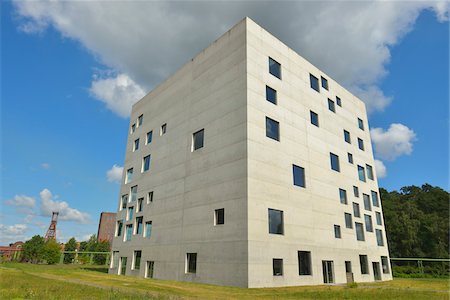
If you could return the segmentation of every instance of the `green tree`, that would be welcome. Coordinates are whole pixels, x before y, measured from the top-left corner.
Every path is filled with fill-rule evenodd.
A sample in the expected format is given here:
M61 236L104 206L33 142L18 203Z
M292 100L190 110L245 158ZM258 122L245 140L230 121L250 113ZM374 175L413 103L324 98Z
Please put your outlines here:
M23 260L33 263L37 263L41 262L44 258L45 252L44 248L45 242L44 238L38 235L35 235L29 240L25 242L22 248L23 250Z
M64 250L67 251L75 251L77 247L77 242L75 238L73 236L65 245ZM65 264L72 263L75 257L75 253L67 253L65 254L64 255L64 262Z
M61 252L60 244L58 243L53 239L49 239L49 240L45 242L43 259L48 263L46 264L54 264L58 262L59 262L60 258Z
M109 253L110 249L110 243L107 241L99 241L101 242L97 242L95 249L96 252L102 252ZM94 263L100 265L102 265L106 263L106 254L95 254L93 258Z

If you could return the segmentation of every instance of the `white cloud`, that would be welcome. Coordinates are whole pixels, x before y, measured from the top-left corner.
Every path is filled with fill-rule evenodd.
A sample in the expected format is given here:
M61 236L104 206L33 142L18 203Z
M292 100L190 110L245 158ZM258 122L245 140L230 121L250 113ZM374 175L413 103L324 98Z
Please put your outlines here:
M41 168L46 169L50 169L50 164L48 163L42 163L41 166Z
M111 169L110 169L106 172L107 180L110 182L120 183L120 182L122 178L123 167L117 166L119 165L114 164Z
M413 150L413 143L416 139L416 133L403 124L392 123L387 131L381 128L373 128L370 132L372 141L374 145L375 151L375 155L379 158L385 160L394 160L398 157L402 155L410 155Z
M80 211L76 209L70 207L68 203L64 201L57 201L53 199L54 197L52 193L47 189L45 189L40 192L41 202L41 215L48 217L52 215L52 212L59 212L58 220L72 221L85 224L89 222L90 218L89 214Z
M32 208L35 207L36 201L33 197L31 197L23 195L15 195L13 199L7 200L5 203L8 205L22 207L28 207Z
M388 72L386 67L390 59L390 48L399 42L403 36L411 30L419 13L425 9L432 9L440 21L448 20L449 2L389 1L353 1L317 2L309 1L287 2L182 2L152 2L52 1L14 1L18 14L23 17L18 26L26 32L43 32L47 26L52 26L64 36L77 40L90 51L106 66L116 71L119 75L101 79L94 79L91 88L92 94L121 116L129 114L131 104L173 72L245 16L249 16L306 58L337 80L362 97L367 104L369 111L383 110L392 100L379 89L379 84Z
M0 224L0 240L3 245L3 243L8 244L17 241L21 240L25 240L25 232L26 232L28 228L26 224L20 224L8 225Z
M377 178L383 178L387 176L387 171L386 167L382 161L377 159L375 159L375 168L377 176Z

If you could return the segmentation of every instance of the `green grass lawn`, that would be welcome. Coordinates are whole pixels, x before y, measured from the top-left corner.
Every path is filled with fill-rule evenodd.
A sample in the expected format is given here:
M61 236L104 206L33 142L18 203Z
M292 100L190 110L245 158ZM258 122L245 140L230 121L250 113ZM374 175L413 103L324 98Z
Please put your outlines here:
M396 279L392 281L360 284L353 289L346 286L313 286L278 288L249 289L170 281L111 275L105 273L106 269L99 267L72 265L37 265L13 263L0 264L0 299L143 299L285 299L430 299L449 299L449 282L445 279Z

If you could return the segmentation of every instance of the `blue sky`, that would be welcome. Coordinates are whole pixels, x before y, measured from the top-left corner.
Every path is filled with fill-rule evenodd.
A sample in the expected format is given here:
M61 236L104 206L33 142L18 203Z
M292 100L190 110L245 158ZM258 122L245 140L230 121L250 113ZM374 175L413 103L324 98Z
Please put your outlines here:
M369 118L370 126L378 129L373 132L376 158L386 167L385 177L379 179L380 186L392 190L407 185L428 183L448 189L449 101L449 33L448 8L419 6L406 9L400 6L367 8L360 4L354 4L352 18L359 15L371 24L364 11L373 10L374 23L342 37L345 42L331 40L332 50L350 62L345 69L327 60L328 52L314 51L331 42L329 36L313 40L310 47L298 34L290 6L278 8L287 16L283 20L292 24L293 29L267 16L266 9L242 3L242 10L225 8L220 10L222 19L213 18L218 8L208 5L177 8L177 15L193 17L185 26L191 33L171 31L163 19L153 18L148 27L148 35L125 15L142 10L149 8L130 4L125 7L103 7L93 3L56 5L48 7L17 2L2 2L1 49L1 187L0 240L3 244L45 233L50 220L49 213L56 208L62 211L57 234L62 242L73 236L83 239L96 232L100 211L116 211L118 200L117 172L107 175L113 164L122 167L129 120L127 114L132 103L243 17L248 15L308 59L354 91L365 100L371 112ZM77 17L82 10L94 12L98 9L104 9L107 20L90 20L88 16L81 22ZM314 11L319 8L312 4L304 4L304 10ZM331 31L328 24L318 28L325 33ZM307 32L311 29L306 21L301 28ZM116 17L115 10L123 11L124 16ZM161 37L168 29L171 39ZM378 166L379 177L385 172ZM376 9L390 13L377 14ZM358 51L361 42L366 47ZM382 20L375 15L386 15ZM201 17L194 18L201 11Z

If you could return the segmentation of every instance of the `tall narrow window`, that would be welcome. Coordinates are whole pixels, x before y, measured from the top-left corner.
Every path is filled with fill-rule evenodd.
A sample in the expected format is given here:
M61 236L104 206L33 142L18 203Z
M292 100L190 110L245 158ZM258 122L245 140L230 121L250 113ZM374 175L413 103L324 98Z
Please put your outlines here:
M367 255L359 255L360 260L360 264L361 274L369 274L369 270L368 259Z
M293 165L293 182L295 186L303 187L304 189L305 185L305 172L304 168L297 166L298 165Z
M279 132L279 122L276 121L270 118L266 117L266 136L277 141L281 140L280 139Z
M143 157L142 166L142 172L145 172L149 170L150 168L151 155L150 155Z
M147 261L147 270L145 276L147 278L153 278L154 270L154 261Z
M315 126L319 127L319 119L318 114L312 111L310 111L310 118L311 124L315 125Z
M137 212L142 212L143 208L143 202L144 198L139 198L137 204Z
M336 96L336 104L341 107L342 107L342 103L340 97Z
M383 237L382 230L376 229L376 233L377 245L380 246L384 246L384 241Z
M358 147L359 149L364 151L364 143L362 139L360 138L358 138Z
M186 273L191 273L195 274L196 273L197 261L197 253L187 253L186 258Z
M335 154L331 153L330 152L330 157L331 169L335 171L340 172L339 156Z
M283 259L275 259L274 257L273 262L273 276L283 276Z
M333 101L330 99L328 99L328 107L330 111L335 112L335 105L334 101Z
M363 224L361 223L355 222L356 236L358 241L363 241L365 240Z
M359 165L357 166L358 168L358 176L360 181L366 182L366 179L364 167L363 167Z
M268 86L266 86L266 100L276 105L277 103L277 91L274 89Z
M130 132L131 130L131 134L135 132L136 128L136 124L134 124L136 123L132 124L131 128Z
M143 218L142 216L140 217L136 217L136 222L135 220L136 224L135 230L136 230L135 234L140 235L138 234L142 234L143 228Z
M348 153L348 162L351 164L353 164L353 155L350 153Z
M311 88L317 91L318 92L320 92L319 83L319 82L318 78L311 74L310 75L310 84Z
M224 223L224 208L220 208L222 209L216 209L215 211L214 220L214 224L217 225L223 225Z
M278 78L281 79L281 67L280 63L279 63L270 57L269 58L269 73Z
M269 233L272 234L284 234L284 228L283 211L272 209L268 209L269 225Z
M335 238L339 238L340 240L341 236L341 230L340 225L334 225L334 228Z
M374 191L371 191L372 203L374 207L379 207L379 204L378 193Z
M137 120L137 127L141 126L143 122L143 115L140 115Z
M142 251L134 251L134 260L133 269L138 270L140 269L140 265L141 261Z
M125 183L128 183L132 181L133 177L133 168L129 168L131 169L128 169L126 174Z
M346 228L352 229L353 227L352 215L349 213L344 213L345 220L345 224Z
M328 86L328 80L322 76L321 77L321 82L322 88L323 88L327 90L329 89Z
M149 238L151 237L152 233L152 221L148 221L145 223L144 236L144 237Z
M365 222L365 227L367 232L373 232L373 228L372 219L370 215L365 214L364 216Z
M128 221L132 220L133 216L133 207L128 207L127 215L127 219Z
M360 208L358 203L353 202L353 211L354 216L359 218L360 216Z
M166 133L167 129L167 125L165 122L162 126L161 124L160 135L164 135Z
M133 151L137 151L139 148L139 138L135 140L133 146Z
M147 204L151 203L152 201L153 203L153 191L149 192L148 191L147 198Z
M375 212L376 216L376 221L377 225L382 225L382 217L380 212Z
M128 200L128 195L126 194L127 195L123 195L121 199L121 210L126 209L127 204Z
M309 251L298 251L298 257L299 271L299 275L312 275L311 253L310 251Z
M342 204L346 204L348 203L347 198L347 194L346 190L339 188L340 202Z
M131 241L132 234L133 230L133 226L132 224L128 224L127 226L126 224L125 240L126 241Z
M374 176L373 169L371 165L366 164L367 175L368 179L373 180L374 180Z
M390 273L389 270L389 262L387 257L385 256L381 256L382 269L384 274L388 274Z
M150 144L152 141L153 132L151 131L147 133L146 138L146 144Z
M368 211L369 211L373 210L371 208L370 199L369 195L365 194L363 194L364 209Z
M131 196L130 201L133 202L137 200L137 190L138 186L137 185L132 187L131 186L130 192Z
M194 133L193 134L192 142L193 144L193 151L198 150L198 149L203 148L204 144L204 129L202 129Z
M353 186L354 196L354 197L359 198L359 188L357 186Z
M362 119L358 118L358 125L359 129L364 130L364 124Z
M350 144L351 144L351 138L350 133L346 130L344 130L344 138L345 142L346 142Z
M116 236L121 236L122 234L123 222L124 221L121 220L117 221L116 230Z

